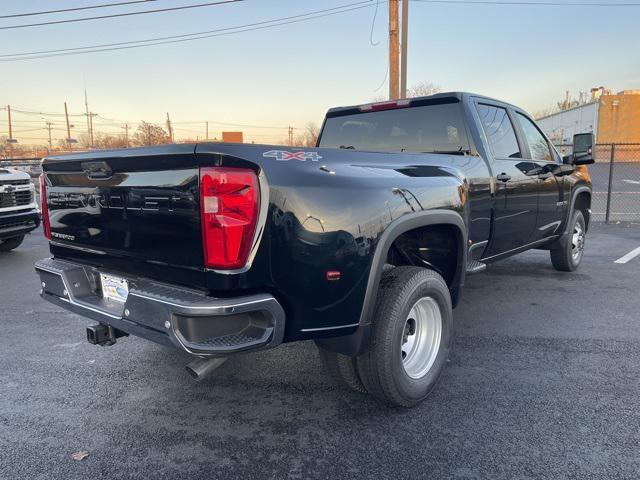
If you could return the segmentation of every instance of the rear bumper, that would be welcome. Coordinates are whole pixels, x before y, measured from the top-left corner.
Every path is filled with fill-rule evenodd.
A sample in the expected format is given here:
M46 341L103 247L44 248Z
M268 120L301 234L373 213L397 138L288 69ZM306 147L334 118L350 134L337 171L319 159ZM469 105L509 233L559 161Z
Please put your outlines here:
M0 213L0 240L2 240L19 236L24 235L37 228L40 224L40 216L37 210L30 209L16 212L12 211Z
M199 292L139 278L127 278L129 285L129 294L125 303L102 299L99 272L95 268L60 260L48 258L37 262L35 268L41 279L41 297L68 310L130 334L163 344L177 347L191 354L202 356L223 356L243 351L271 348L281 343L284 334L285 316L283 309L273 296L266 294L259 294L228 299L210 297Z

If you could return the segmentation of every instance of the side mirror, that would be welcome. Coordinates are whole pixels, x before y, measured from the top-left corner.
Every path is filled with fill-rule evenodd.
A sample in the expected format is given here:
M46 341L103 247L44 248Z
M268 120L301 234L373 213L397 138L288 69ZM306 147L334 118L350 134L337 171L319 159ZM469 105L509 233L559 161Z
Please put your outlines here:
M566 164L560 165L555 164L551 168L551 172L554 176L558 176L558 177L570 175L575 171L575 166Z
M572 162L573 165L582 165L593 164L595 161L593 157L594 136L593 133L583 133L574 135L573 147Z

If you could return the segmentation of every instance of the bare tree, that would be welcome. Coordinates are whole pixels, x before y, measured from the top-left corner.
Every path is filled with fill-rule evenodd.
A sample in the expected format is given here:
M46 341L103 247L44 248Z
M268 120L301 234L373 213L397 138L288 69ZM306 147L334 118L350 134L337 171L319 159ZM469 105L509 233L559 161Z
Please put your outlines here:
M90 135L87 133L83 133L79 135L78 136L78 143L82 146L88 149L92 147L90 140Z
M429 96L438 93L442 91L441 87L430 82L423 81L413 85L407 89L407 98L412 98L416 97ZM386 96L381 95L377 95L371 98L371 102L374 103L383 102L389 100Z
M590 100L590 98L586 92L579 92L579 95L577 99L573 98L568 90L564 99L557 101L555 105L535 112L533 116L537 119L554 114L555 113L567 110L588 103Z
M161 126L144 121L141 121L133 137L133 143L143 146L150 145L154 145L171 143L171 140L168 134Z
M426 96L432 95L438 93L442 91L441 87L430 82L422 81L412 86L407 89L407 98Z
M7 142L8 136L0 136L0 158L11 158L9 157L18 158L27 156L30 156L29 153L30 148L24 145L18 144L8 144Z
M317 124L313 122L308 122L305 126L303 132L295 136L293 140L293 145L303 147L314 147L316 146L319 134L319 128Z
M557 110L559 111L563 111L579 106L580 104L578 100L572 99L570 95L567 95L567 97L561 101L557 102Z
M98 134L94 136L94 142L96 147L103 149L125 148L127 145L126 138L124 134L119 134L115 135L111 134Z
M558 109L553 107L549 107L541 110L539 110L533 113L533 117L537 120L555 113L559 110Z

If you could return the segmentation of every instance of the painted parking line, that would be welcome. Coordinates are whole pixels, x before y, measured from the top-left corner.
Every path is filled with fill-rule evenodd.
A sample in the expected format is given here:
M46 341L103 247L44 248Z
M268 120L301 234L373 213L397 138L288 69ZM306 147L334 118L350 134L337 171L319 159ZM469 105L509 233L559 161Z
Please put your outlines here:
M623 179L623 183L624 182L632 184L640 185L640 181L625 179Z
M615 261L614 263L620 264L624 264L628 262L637 256L640 255L640 247L638 247L625 255L616 260Z

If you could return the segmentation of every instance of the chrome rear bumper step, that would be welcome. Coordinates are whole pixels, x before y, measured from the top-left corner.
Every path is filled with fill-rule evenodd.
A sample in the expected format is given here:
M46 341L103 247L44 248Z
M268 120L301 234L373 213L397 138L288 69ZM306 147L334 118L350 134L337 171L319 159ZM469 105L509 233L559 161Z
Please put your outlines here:
M167 345L173 345L189 353L200 356L222 356L243 351L270 348L281 343L284 334L285 312L275 298L268 294L257 294L232 298L216 298L197 291L165 284L142 278L133 278L122 275L129 283L129 293L125 303L103 298L100 283L100 271L96 268L56 259L49 258L38 261L34 266L41 279L41 297L64 308L124 332Z

